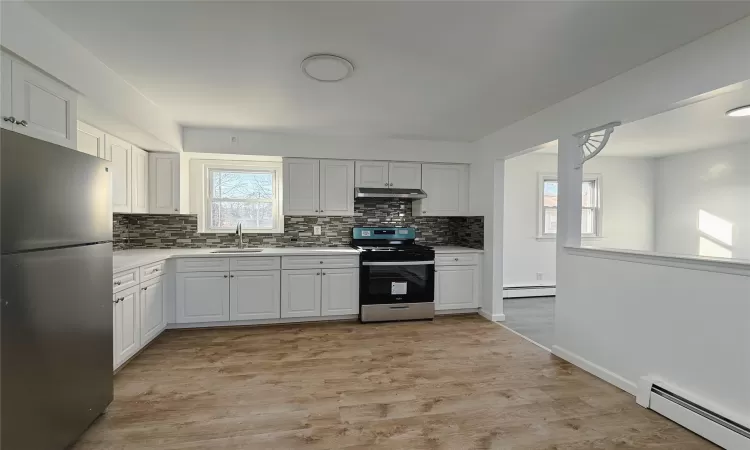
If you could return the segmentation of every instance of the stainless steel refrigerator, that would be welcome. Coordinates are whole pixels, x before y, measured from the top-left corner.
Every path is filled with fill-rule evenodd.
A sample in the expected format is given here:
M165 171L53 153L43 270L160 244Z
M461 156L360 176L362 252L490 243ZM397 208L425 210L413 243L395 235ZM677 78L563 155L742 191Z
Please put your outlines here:
M113 328L111 279L112 273L112 238L111 185L108 162L83 153L3 129L0 133L0 247L2 251L0 277L0 447L4 450L60 450L73 443L105 409L113 397Z

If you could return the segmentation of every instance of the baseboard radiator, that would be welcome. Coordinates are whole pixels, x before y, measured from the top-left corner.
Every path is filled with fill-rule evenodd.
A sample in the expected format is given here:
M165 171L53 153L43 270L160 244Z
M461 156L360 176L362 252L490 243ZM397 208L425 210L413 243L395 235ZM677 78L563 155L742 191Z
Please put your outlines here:
M503 288L503 298L516 298L535 297L554 296L556 293L556 286L552 285L548 286L540 286L537 285L533 286L509 286Z
M686 394L663 383L658 383L645 379L639 383L637 401L640 405L653 410L701 436L728 450L745 450L750 449L750 428L688 399Z

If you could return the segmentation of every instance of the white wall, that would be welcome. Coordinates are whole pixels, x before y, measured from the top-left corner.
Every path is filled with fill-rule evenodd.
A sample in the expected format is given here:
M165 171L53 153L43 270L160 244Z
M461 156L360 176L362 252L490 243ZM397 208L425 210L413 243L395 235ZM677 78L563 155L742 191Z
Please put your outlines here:
M579 365L632 393L641 376L655 376L694 395L697 401L746 425L750 425L750 298L750 264L741 269L721 267L732 273L717 273L715 267L697 263L676 267L662 265L657 261L637 257L627 261L579 255L567 255L567 264L559 268L559 277L566 279L562 298L558 287L558 301L555 313L555 340L554 353Z
M472 161L475 148L472 144L440 141L393 139L379 139L352 137L334 137L307 135L294 135L240 130L195 128L185 127L183 147L186 152L241 154L297 157L417 161L422 162L452 162L467 163ZM232 136L237 137L237 143L232 143Z
M180 150L182 146L181 127L154 104L77 42L58 28L29 5L21 1L2 1L0 5L1 26L0 43L3 47L71 87L83 96L79 101L79 118L84 121L149 150Z
M735 146L688 153L657 159L657 211L656 220L657 252L705 256L730 256L734 258L750 260L750 143ZM713 227L711 219L706 213L716 217L720 223ZM704 218L703 233L700 229L699 217L702 213ZM731 230L727 240L722 235L725 227Z
M555 271L556 245L554 240L537 238L538 222L539 173L557 173L557 155L536 152L510 159L505 161L504 249L503 280L504 286L554 285L556 280ZM586 163L584 174L601 174L602 206L602 238L584 240L584 245L597 247L616 248L650 251L654 249L654 198L653 185L655 164L653 159L637 158L609 157L601 155ZM537 273L543 273L543 280L537 281Z

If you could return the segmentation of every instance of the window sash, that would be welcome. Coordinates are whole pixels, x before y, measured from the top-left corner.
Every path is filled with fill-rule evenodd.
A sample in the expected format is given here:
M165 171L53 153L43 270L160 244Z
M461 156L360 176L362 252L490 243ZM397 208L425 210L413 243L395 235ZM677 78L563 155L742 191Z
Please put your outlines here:
M591 187L591 202L592 206L583 206L583 200L582 198L581 221L581 237L601 237L601 229L600 225L601 217L601 203L600 199L601 195L600 191L601 187L599 177L584 177L582 184L589 184ZM557 233L549 230L547 227L547 211L553 210L557 211L557 206L544 206L544 191L545 183L553 182L558 183L557 176L540 176L540 190L538 198L539 212L540 213L539 222L540 236L544 237L555 238ZM588 233L584 233L584 226L587 225L585 218L587 211L590 211L589 216L591 218L589 222L592 232Z
M279 229L281 218L279 214L279 198L278 179L279 173L277 169L273 168L264 169L266 168L220 167L213 167L207 166L206 169L204 192L205 198L204 228L206 232L222 232L233 231L236 229L234 225L229 227L217 227L212 225L212 213L214 204L223 202L240 203L248 205L257 204L272 204L271 221L271 226L262 228L246 228L242 232L254 233L272 233ZM216 173L268 174L271 174L271 198L234 198L214 197L213 176Z

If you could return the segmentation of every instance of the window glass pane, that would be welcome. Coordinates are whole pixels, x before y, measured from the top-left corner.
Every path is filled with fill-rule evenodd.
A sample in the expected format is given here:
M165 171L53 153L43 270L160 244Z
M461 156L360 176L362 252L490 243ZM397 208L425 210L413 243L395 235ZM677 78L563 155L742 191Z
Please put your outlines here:
M273 196L273 174L266 172L253 172L221 171L215 170L210 172L212 192L212 198L235 199L260 199L271 200Z
M557 228L557 209L553 208L544 208L544 234L556 234Z
M543 207L556 207L557 205L558 185L557 181L551 181L547 180L549 181L544 181L543 190Z
M596 183L593 181L584 181L582 185L582 207L594 207L595 197L595 193Z
M211 205L210 228L216 229L225 228L234 229L239 222L243 227L251 229L273 229L273 204L269 202L251 202L229 201L213 201Z
M594 209L588 208L590 209L582 208L581 229L581 233L585 235L591 235L595 234L595 213Z

